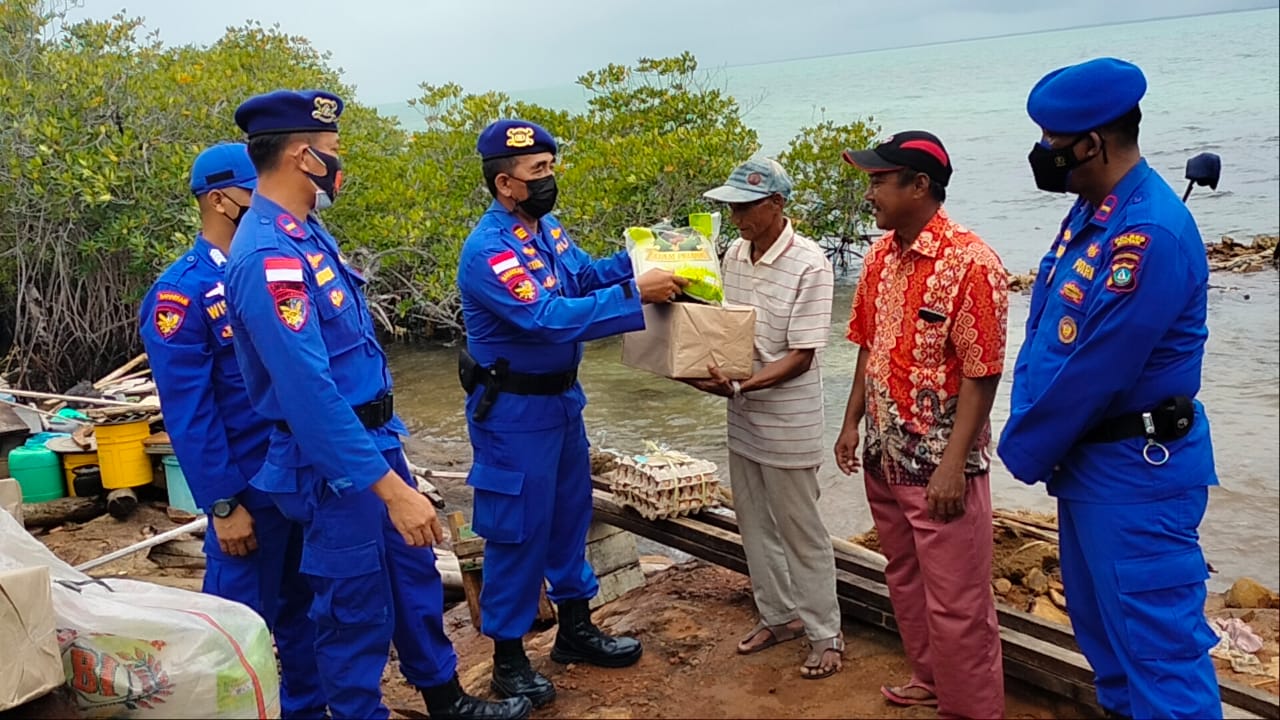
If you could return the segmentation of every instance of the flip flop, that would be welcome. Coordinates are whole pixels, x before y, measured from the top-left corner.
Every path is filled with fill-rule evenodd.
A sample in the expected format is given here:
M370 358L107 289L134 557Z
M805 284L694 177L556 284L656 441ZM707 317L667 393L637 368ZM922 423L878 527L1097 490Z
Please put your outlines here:
M804 629L796 630L789 628L787 624L769 626L760 621L750 632L739 641L738 654L743 655L753 654L782 643L798 639L804 636ZM764 642L745 651L741 648L742 644L748 642L757 636L762 632L768 632L769 636Z
M937 697L925 687L918 683L913 682L906 685L897 687L881 686L880 691L890 703L904 707L920 706L937 707L938 703ZM918 688L930 693L928 698L912 698L899 693L912 688Z
M842 660L845 647L843 637L837 636L816 642L811 642L810 652L802 666L801 677L807 680L817 680L827 678L839 671L837 667L833 666L822 672L822 662L827 652L836 652ZM807 670L819 670L817 674L810 674Z

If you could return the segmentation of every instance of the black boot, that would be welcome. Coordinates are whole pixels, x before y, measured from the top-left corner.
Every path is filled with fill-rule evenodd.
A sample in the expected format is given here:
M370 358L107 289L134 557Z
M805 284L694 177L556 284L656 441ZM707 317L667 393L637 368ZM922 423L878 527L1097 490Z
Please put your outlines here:
M501 697L523 697L528 699L536 709L542 707L555 700L556 695L555 686L545 677L533 670L524 650L522 640L495 641L494 666L490 688Z
M612 637L604 633L591 622L588 600L569 600L558 604L558 618L559 626L555 643L551 652L551 658L558 663L582 663L611 668L627 667L637 662L643 653L641 643L634 638Z
M529 717L532 711L532 706L528 699L518 697L495 702L484 700L465 694L456 675L445 684L421 690L431 720L524 720Z

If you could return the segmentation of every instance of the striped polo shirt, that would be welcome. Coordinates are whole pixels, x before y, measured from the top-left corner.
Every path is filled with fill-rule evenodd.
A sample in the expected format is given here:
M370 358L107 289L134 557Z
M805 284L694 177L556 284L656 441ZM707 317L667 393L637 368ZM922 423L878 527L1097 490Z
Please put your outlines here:
M729 247L723 262L725 304L750 306L756 309L754 372L758 372L765 364L779 360L791 350L816 349L813 365L802 375L769 388L744 393L740 398L728 400L728 444L730 451L764 465L787 469L818 467L824 455L823 436L824 415L820 359L830 333L833 292L833 269L819 245L795 232L789 219L780 237L757 263L751 263L751 242L740 238Z

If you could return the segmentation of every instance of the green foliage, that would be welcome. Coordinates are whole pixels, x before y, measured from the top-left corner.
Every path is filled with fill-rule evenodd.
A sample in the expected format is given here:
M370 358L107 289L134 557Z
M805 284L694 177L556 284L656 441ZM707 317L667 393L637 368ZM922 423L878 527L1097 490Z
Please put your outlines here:
M98 377L138 351L136 304L157 273L189 246L198 226L198 211L186 188L190 162L208 144L241 137L232 119L234 108L247 96L281 87L323 87L350 98L353 91L308 40L254 23L230 29L213 45L167 47L138 20L120 15L105 21L64 23L68 0L6 0L0 7L0 236L0 345L8 343L7 366L24 385L63 388L84 377ZM372 279L368 292L377 320L391 333L422 337L462 330L454 275L460 247L489 201L474 146L479 131L497 117L520 116L548 127L561 143L558 173L562 196L557 214L583 246L596 254L618 247L623 228L687 215L704 208L699 196L758 150L757 134L744 124L738 103L701 73L692 53L588 71L577 82L592 95L585 112L571 113L515 102L503 93L465 94L458 85L424 86L413 104L422 114L423 124L408 129L356 102L348 102L342 121L342 149L347 174L342 197L323 219ZM813 236L852 234L860 180L837 161L839 146L865 143L871 128L822 124L795 141L783 159L797 179L797 220Z
M879 131L871 118L841 125L826 120L814 126L803 128L778 159L792 177L795 187L787 210L800 232L816 240L834 240L862 245L864 228L872 227L872 217L864 199L869 180L866 174L841 160L843 150L870 147Z

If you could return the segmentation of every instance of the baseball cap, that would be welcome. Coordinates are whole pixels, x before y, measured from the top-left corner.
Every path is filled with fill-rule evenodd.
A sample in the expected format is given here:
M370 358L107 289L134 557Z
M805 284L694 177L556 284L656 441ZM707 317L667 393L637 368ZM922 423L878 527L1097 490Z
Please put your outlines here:
M778 193L784 198L789 199L793 189L793 183L786 171L779 163L771 159L752 159L735 168L724 184L704 193L703 197L715 201L727 203L743 203L755 201Z
M948 184L953 170L949 156L941 142L935 135L922 131L905 131L892 135L872 149L854 150L845 150L842 156L845 161L869 173L887 172L907 168L926 174L935 182L944 187Z
M190 180L190 191L198 197L211 191L228 187L239 187L251 191L256 188L257 180L256 171L249 157L247 147L244 143L225 143L210 147L199 154L196 158L191 169Z

